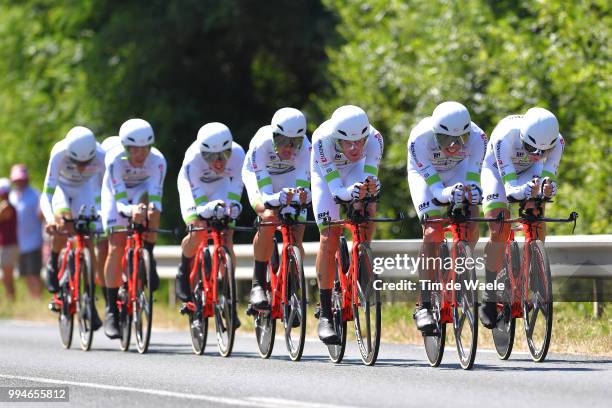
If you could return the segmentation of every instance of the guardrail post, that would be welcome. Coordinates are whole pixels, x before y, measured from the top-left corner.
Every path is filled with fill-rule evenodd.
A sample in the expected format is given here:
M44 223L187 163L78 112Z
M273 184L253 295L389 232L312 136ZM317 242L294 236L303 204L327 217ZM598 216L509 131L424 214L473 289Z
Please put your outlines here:
M593 317L597 319L601 317L603 310L604 303L603 302L603 283L602 279L593 279L593 300L594 298L593 307Z

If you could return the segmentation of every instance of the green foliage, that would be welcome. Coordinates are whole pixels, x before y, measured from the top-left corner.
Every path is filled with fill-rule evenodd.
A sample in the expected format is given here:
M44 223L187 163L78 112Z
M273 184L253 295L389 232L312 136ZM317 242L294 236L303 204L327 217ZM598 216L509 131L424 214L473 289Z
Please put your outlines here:
M611 22L608 3L603 1L568 2L562 1L532 2L468 0L463 2L414 0L405 2L383 0L359 1L327 0L326 4L339 14L341 22L336 28L344 43L337 48L327 50L330 60L327 68L331 89L314 101L327 116L339 105L349 103L362 105L385 138L385 158L381 172L385 192L380 208L406 211L415 216L405 179L406 143L412 126L422 118L429 115L437 104L445 100L457 100L468 106L475 122L490 134L496 123L508 114L522 113L534 105L550 108L557 116L568 145L559 170L560 195L548 214L565 217L571 209L580 212L579 231L586 233L610 233L612 205L610 161L611 143L609 134L611 122L609 83L611 74L609 41ZM397 232L381 227L383 237L395 237ZM552 232L568 232L567 226L551 226ZM419 228L411 228L411 235L420 236Z

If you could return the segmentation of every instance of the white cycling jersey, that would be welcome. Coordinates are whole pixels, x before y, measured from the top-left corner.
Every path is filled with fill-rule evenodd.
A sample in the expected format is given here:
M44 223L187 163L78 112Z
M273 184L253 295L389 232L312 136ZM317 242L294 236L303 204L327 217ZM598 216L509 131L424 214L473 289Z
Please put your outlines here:
M535 177L540 178L549 177L552 181L556 181L557 170L561 159L564 147L564 140L561 135L553 148L544 152L542 156L530 155L523 145L520 135L520 129L524 115L510 115L500 121L493 131L491 138L488 144L483 165L481 181L483 190L483 205L486 212L496 208L506 208L508 201L507 197L512 196L518 199L522 199L520 191L522 186Z
M178 177L177 184L183 220L188 223L197 219L196 208L213 200L223 200L228 206L234 203L240 203L243 187L241 175L241 170L245 155L244 149L237 143L233 141L231 154L222 173L216 173L203 158L200 151L200 144L197 139L187 150Z
M275 151L272 128L269 124L259 129L249 144L249 148L243 166L242 173L250 203L254 207L259 203L267 202L274 206L279 205L278 198L274 195L284 188L310 188L310 180L309 161L311 146L308 138L304 136L301 148L292 159L282 160Z
M92 206L99 210L101 181L105 170L105 151L97 144L96 154L93 160L84 167L80 172L77 166L70 158L67 151L68 147L67 139L63 139L54 145L51 152L44 183L43 192L40 199L40 207L47 223L55 223L55 215L70 210L75 218L81 207L86 206L87 216Z
M340 149L333 136L334 130L332 123L328 120L319 126L313 134L313 147L310 162L312 181L313 209L317 224L322 228L322 223L327 216L333 221L339 219L339 207L334 200L334 196L348 202L351 198L350 186L355 183L364 182L368 176L378 177L378 169L383 154L384 144L382 135L374 127L370 126L370 133L363 149L362 159L354 162L349 160Z
M442 214L441 207L434 204L433 198L442 203L447 201L443 196L442 192L444 188L459 183L466 185L474 184L480 188L480 173L487 142L487 137L483 130L472 121L470 127L470 134L467 142L460 151L452 155L446 155L439 145L434 135L432 117L425 117L411 131L408 142L408 154L407 167L408 183L413 203L419 217L425 214L432 216Z
M111 231L127 227L127 219L119 214L129 212L129 206L138 203L144 196L161 212L162 204L163 184L167 169L166 160L159 150L152 147L142 167L134 167L129 162L126 149L113 148L107 153L105 161L106 169L103 179L101 194L101 211L104 228Z

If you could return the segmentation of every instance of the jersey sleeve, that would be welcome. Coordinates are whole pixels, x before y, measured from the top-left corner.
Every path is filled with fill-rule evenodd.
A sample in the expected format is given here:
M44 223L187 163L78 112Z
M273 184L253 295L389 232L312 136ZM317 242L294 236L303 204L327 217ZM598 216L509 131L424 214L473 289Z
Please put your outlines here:
M52 150L50 159L48 165L43 187L43 191L40 197L40 208L47 223L54 223L55 219L51 202L56 188L58 184L59 178L60 165L62 160L63 150L54 148Z
M311 149L311 145L307 137L304 137L304 141L299 153L296 158L296 187L310 188L310 179L309 168Z
M563 152L565 143L563 137L559 134L559 140L555 146L546 158L545 163L541 172L541 177L549 177L551 180L556 182L557 172Z
M472 126L469 144L470 155L468 159L467 168L467 172L465 176L465 180L480 187L480 175L488 141L486 134L479 127L472 123Z
M410 156L409 161L414 170L424 179L431 193L438 202L447 202L443 195L444 185L440 176L431 162L429 158L429 153L426 139L430 135L427 133L422 133L418 134L414 134L409 138L408 147L409 154Z
M231 170L230 179L230 183L227 195L227 200L239 202L240 203L243 189L243 184L241 172L245 158L245 153L243 148L234 141L232 149L232 153L228 165Z
M516 169L513 165L511 155L512 147L508 141L508 136L504 137L502 136L494 142L494 147L495 157L499 172L503 182L506 195L509 196L520 194Z
M96 210L100 213L101 209L101 191L103 179L105 171L105 151L98 143L98 147L96 155L96 160L98 163L98 170L93 176L90 181L92 189L95 193L94 197L95 201Z
M339 172L333 161L334 154L333 150L334 148L332 140L330 137L322 137L316 141L314 148L315 160L316 164L319 168L333 196L335 196L345 201L349 201L351 197L350 193L342 182Z
M153 203L156 208L161 212L162 210L163 185L167 169L167 164L165 158L160 152L156 152L156 160L152 160L150 166L149 171L150 177L148 185L148 193L149 203Z
M271 139L266 139L260 143L256 143L252 146L250 159L252 167L256 177L258 190L262 196L264 202L269 201L274 193L272 183L271 177L267 169L268 159L273 148ZM259 139L258 134L254 137ZM258 133L262 131L261 128Z
M129 207L129 205L126 187L122 177L123 159L122 154L117 154L106 158L106 173L107 177L110 181L110 187L111 193L115 201L122 207Z
M384 148L384 144L382 136L376 129L372 128L371 135L366 142L365 151L364 173L365 177L371 176L378 177L378 171L380 163L382 159Z

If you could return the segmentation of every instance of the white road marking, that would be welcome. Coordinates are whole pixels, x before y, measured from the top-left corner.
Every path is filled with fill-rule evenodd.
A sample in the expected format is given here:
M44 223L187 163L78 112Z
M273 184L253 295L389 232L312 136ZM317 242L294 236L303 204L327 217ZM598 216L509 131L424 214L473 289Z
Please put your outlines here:
M183 393L170 391L122 386L85 382L71 381L47 378L0 374L0 378L20 380L50 384L65 385L70 385L80 387L101 389L115 391L133 392L151 395L181 399L205 401L213 403L238 406L259 407L285 407L304 408L308 407L319 408L350 408L345 406L293 400L278 398L256 397L234 398Z

